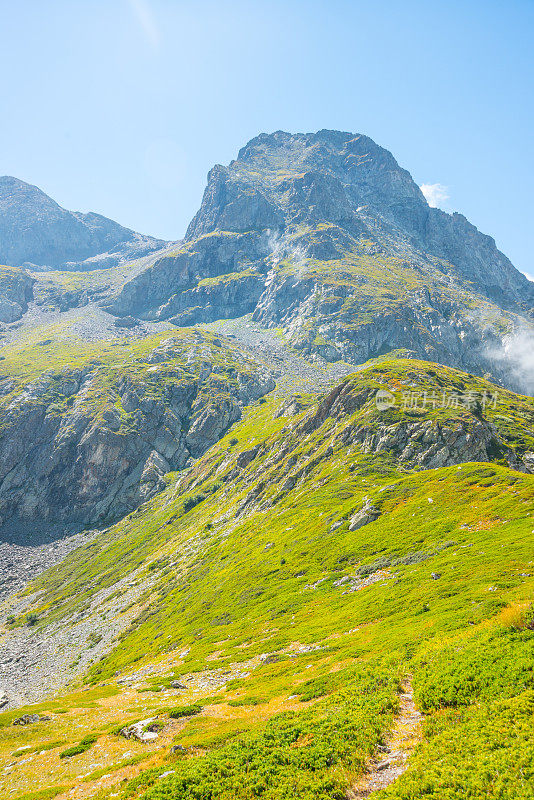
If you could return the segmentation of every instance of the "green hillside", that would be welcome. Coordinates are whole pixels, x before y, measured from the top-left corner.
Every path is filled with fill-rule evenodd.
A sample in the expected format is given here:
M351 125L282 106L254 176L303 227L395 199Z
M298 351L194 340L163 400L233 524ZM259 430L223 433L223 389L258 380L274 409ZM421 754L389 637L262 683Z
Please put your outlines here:
M14 798L76 797L229 800L233 798L345 798L379 747L385 747L400 709L399 693L412 683L416 706L425 714L422 737L405 772L383 795L399 798L520 798L533 796L534 754L527 738L534 704L533 539L534 475L527 473L534 440L534 402L458 371L404 359L370 364L323 397L264 398L244 411L242 421L191 467L167 476L167 489L36 580L27 606L10 623L14 630L32 619L36 632L83 618L95 625L95 639L106 615L129 617L111 650L100 654L69 695L0 715L0 763L10 766L0 788ZM117 736L116 728L157 715L161 733L154 743L143 744ZM13 718L32 710L52 718L27 727L11 726ZM117 612L117 588L125 578L138 595ZM396 401L390 409L377 409L376 391L387 387ZM463 400L442 407L443 395ZM438 458L445 465L428 468Z

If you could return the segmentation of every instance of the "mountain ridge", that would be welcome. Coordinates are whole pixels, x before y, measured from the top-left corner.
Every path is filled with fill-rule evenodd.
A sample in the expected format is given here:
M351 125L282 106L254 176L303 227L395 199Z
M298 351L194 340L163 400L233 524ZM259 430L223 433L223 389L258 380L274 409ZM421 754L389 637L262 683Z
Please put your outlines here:
M95 212L86 213L67 211L38 187L11 176L0 176L0 262L12 266L29 266L34 269L95 269L140 257L167 244L161 240L139 234Z
M297 792L306 800L339 800L364 774L372 758L381 764L395 757L386 747L409 674L425 732L393 793L398 798L462 796L466 787L481 796L498 798L502 781L517 798L525 795L533 755L527 745L532 713L532 528L533 475L504 463L513 449L524 458L533 446L533 403L466 374L426 362L384 360L346 378L324 395L269 396L248 407L241 421L185 471L168 474L166 488L112 527L92 535L61 563L34 579L26 593L12 597L4 606L2 684L19 706L0 713L0 760L11 765L0 787L105 800L117 793L126 800L186 800L192 796L284 800ZM375 393L386 388L393 393L465 394L468 404L381 409ZM470 401L486 392L499 395L483 409ZM134 723L152 735L137 739L128 731ZM408 423L413 429L405 452L402 430ZM55 697L41 696L40 683L55 691ZM480 436L481 424L493 440Z
M185 240L111 267L76 271L0 268L0 763L0 794L19 800L189 800L193 797L226 800L338 800L359 793L366 774L398 777L383 794L403 800L475 797L496 800L529 796L534 757L530 742L534 704L534 638L532 518L534 511L534 400L510 389L534 392L534 374L529 373L530 289L493 243L462 218L435 213L394 157L364 137L322 130L316 134L264 134L250 141L229 166L215 166ZM398 740L407 694L417 708L412 750ZM106 220L67 213L70 223L105 232Z

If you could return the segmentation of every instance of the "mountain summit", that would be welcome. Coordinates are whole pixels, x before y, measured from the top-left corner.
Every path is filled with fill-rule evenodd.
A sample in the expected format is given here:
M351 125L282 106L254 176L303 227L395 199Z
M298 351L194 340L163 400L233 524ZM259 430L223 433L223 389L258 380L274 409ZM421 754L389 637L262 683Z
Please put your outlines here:
M316 133L292 134L280 131L254 137L228 166L217 165L210 171L201 207L189 225L182 247L158 260L150 269L131 278L107 306L119 317L130 314L185 325L253 313L254 319L269 327L282 327L293 345L307 354L356 364L394 350L408 350L419 357L480 373L489 372L519 389L526 389L501 363L507 340L519 330L530 329L534 304L534 286L497 248L492 238L479 232L464 216L431 208L408 172L400 167L392 155L366 136L325 130Z
M322 130L313 134L263 134L244 146L235 162L211 169L202 203L183 240L124 264L134 233L98 216L68 213L33 187L5 178L2 246L40 253L40 261L69 267L63 271L0 266L0 797L40 800L188 800L201 797L222 800L335 800L365 797L508 800L533 796L534 633L532 520L534 512L534 399L508 390L515 386L534 394L532 286L466 218L429 208L419 188L392 155L364 136ZM87 265L106 264L111 253L117 260L110 268L88 270Z
M91 269L112 266L120 261L129 260L149 253L162 246L164 242L134 232L99 214L72 212L64 209L37 187L10 176L2 176L0 180L0 263L15 266L28 265L34 268Z
M461 213L450 214L429 206L421 191L408 172L400 167L391 153L366 136L327 130L309 134L291 134L280 131L270 135L260 134L239 151L238 158L227 167L216 166L210 173L201 208L190 225L187 234L188 239L217 230L242 230L270 227L286 230L304 225L335 224L356 236L366 235L373 239L387 239L390 248L401 251L406 243L430 255L450 262L454 273L472 282L489 296L522 304L525 300L534 303L534 288L497 248L493 239L480 233Z

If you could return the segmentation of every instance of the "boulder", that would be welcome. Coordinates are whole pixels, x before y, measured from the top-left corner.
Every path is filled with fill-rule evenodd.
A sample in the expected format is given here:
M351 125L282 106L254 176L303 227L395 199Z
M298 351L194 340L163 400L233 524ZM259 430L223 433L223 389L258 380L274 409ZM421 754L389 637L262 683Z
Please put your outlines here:
M133 328L139 325L140 321L133 316L127 315L127 316L116 318L114 322L115 327L120 328L126 328L128 329Z
M351 517L349 527L349 531L354 531L376 520L380 515L380 511L374 506L372 504L369 498L364 498L364 503L358 512Z
M14 720L12 724L15 725L19 725L23 726L37 723L41 721L49 721L51 717L45 716L41 716L37 714L25 714L20 717Z
M120 731L121 735L128 739L135 739L138 741L145 743L152 741L158 738L157 726L153 726L158 717L146 719L125 727Z

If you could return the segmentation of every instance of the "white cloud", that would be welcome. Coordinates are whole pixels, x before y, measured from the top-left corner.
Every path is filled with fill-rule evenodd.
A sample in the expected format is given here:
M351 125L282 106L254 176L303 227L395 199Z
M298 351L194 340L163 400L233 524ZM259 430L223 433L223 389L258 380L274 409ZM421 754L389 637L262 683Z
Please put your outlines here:
M139 23L148 41L154 49L158 48L160 41L160 33L149 5L145 0L129 0L130 6L134 15Z
M534 282L534 275L529 273L525 271L523 271L523 273L527 278L529 280L532 282Z
M420 188L427 201L429 206L435 208L444 206L449 198L448 187L445 186L439 183L433 184L422 184Z

